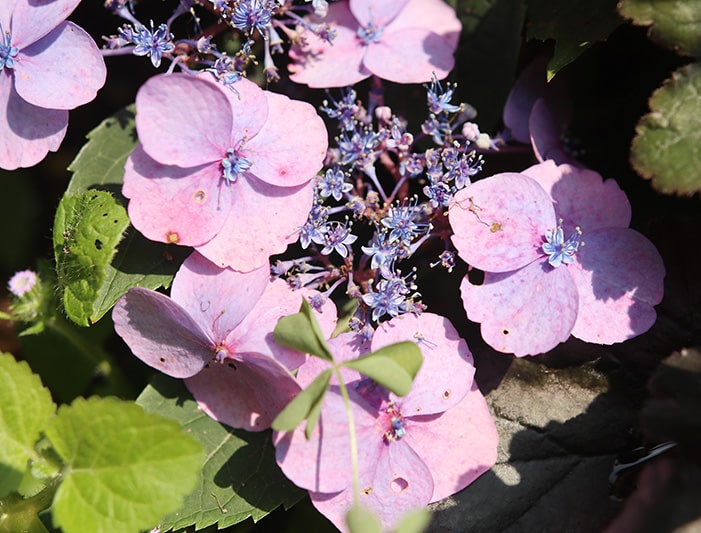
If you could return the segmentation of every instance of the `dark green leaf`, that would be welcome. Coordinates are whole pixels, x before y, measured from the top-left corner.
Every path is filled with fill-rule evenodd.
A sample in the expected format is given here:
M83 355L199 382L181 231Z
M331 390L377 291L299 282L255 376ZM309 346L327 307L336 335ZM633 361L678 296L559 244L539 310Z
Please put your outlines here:
M423 361L420 349L414 342L406 341L386 346L357 359L344 362L342 366L355 369L372 379L389 390L400 396L404 396L410 392L413 380L418 372Z
M305 419L311 417L315 423L318 418L317 411L321 408L316 406L321 404L324 395L329 385L332 373L332 369L327 369L318 375L307 388L303 389L277 416L270 426L275 430L280 431L292 431ZM308 435L313 429L308 427Z
M255 433L232 429L211 419L201 411L181 380L159 375L142 393L136 401L147 410L178 421L205 448L206 458L200 474L200 479L194 491L188 495L180 509L161 520L162 531L183 528L194 525L198 530L216 523L221 529L251 517L256 522L282 504L286 508L292 507L305 493L286 479L275 462L275 454L269 431Z
M333 360L330 350L325 340L311 307L303 297L301 307L298 313L281 318L278 322L274 330L274 337L276 342L281 345L331 361Z
M660 88L655 91L649 101L650 112L642 117L636 127L636 135L631 146L631 163L640 175L651 180L654 187L661 192L691 195L701 190L701 153L698 148L701 143L701 63L694 63L677 70Z

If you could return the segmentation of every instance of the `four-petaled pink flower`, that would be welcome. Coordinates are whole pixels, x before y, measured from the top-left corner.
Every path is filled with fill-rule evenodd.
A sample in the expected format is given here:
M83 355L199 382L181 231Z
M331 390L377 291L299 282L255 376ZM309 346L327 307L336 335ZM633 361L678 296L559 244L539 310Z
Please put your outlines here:
M587 342L611 344L639 335L651 327L657 317L653 306L660 302L663 294L664 265L658 251L648 239L629 227L631 209L625 194L613 180L604 180L594 171L546 161L519 173L502 173L472 184L455 195L448 218L454 232L452 239L460 257L472 266L486 272L482 285L473 285L466 276L461 285L463 303L469 319L481 323L482 338L495 349L521 356L538 354L549 350L572 335Z
M372 381L349 370L342 371L350 397L358 448L360 504L371 509L381 518L384 530L395 527L400 516L409 510L423 507L459 491L492 467L496 460L498 435L484 398L473 381L474 369L470 351L448 320L437 315L426 313L419 316L407 314L382 324L375 333L369 346L363 345L359 336L352 333L342 334L328 342L337 362L353 358L396 342L414 340L422 351L424 362L407 397L397 397ZM346 530L345 514L353 501L351 455L347 412L336 380L333 380L323 404L319 422L308 441L304 436L304 423L293 432L275 433L276 458L286 476L299 486L308 489L314 506L342 530ZM310 358L299 370L297 377L304 387L329 365L319 358Z
M265 267L245 273L218 268L195 251L183 264L174 279L170 298L160 293L142 288L131 288L116 304L113 311L114 328L140 360L170 376L183 379L204 412L214 419L236 428L258 431L268 428L273 418L301 389L290 371L305 362L306 355L275 344L272 331L280 317L298 312L302 298L316 293L312 291L292 291L283 280L269 281L269 267ZM316 315L324 332L329 335L335 326L336 312L333 303L326 303Z
M327 147L327 132L323 122L311 105L263 90L244 78L235 83L235 92L217 83L209 73L202 73L196 77L186 74L157 75L151 78L140 88L136 100L136 125L140 143L127 161L122 194L130 199L128 210L132 224L149 239L192 246L217 265L247 271L266 265L269 255L283 252L288 244L295 241L312 205L313 191L311 180L321 168Z
M442 0L349 0L329 5L327 16L322 21L330 24L335 33L332 43L325 42L308 29L301 30L299 45L291 47L290 56L295 61L290 67L292 80L316 88L340 87L354 84L372 75L398 83L418 83L430 81L434 75L439 79L445 78L454 66L454 54L462 27L453 10Z
M101 55L94 41L83 29L65 20L81 0L1 0L0 5L0 168L8 170L35 165L43 159L49 151L57 151L66 133L69 110L93 100L106 78L106 69Z

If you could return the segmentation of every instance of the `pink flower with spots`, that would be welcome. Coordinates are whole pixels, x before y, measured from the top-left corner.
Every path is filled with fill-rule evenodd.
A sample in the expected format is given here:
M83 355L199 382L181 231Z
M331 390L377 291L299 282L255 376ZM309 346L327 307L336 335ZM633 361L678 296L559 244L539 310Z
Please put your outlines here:
M269 281L269 270L267 266L245 273L218 268L195 251L183 264L174 279L170 298L160 293L142 288L131 288L116 304L112 314L116 330L137 357L150 366L170 376L183 379L202 410L214 419L233 427L254 431L266 430L276 415L299 392L300 387L290 372L305 361L306 355L275 344L272 331L280 317L298 312L303 296L308 296L315 291L293 291L281 280ZM327 302L316 315L323 331L329 335L334 328L336 319L335 306Z
M342 334L328 342L338 362L356 357L396 342L414 340L420 348L425 360L407 397L397 397L367 378L362 379L355 371L342 370L350 397L358 447L360 504L373 510L381 519L385 530L394 528L400 516L412 509L420 508L458 492L492 467L496 460L498 435L484 399L475 384L471 353L448 320L437 315L426 313L419 316L407 314L383 323L375 333L369 346L361 344L360 338L353 333ZM293 432L275 433L276 458L286 476L299 486L308 489L314 506L342 530L346 530L345 515L353 500L351 456L347 413L336 381L333 380L322 407L320 420L310 439L305 439L303 424ZM311 358L299 369L298 378L304 387L328 366L322 359Z
M283 252L289 243L294 242L312 206L313 192L311 180L321 168L327 147L327 130L312 105L261 89L246 79L237 80L233 91L217 83L209 73L202 73L196 77L186 74L157 75L151 78L140 88L136 100L136 125L140 143L126 162L123 193L129 199L128 212L132 224L150 240L192 246L218 266L247 271L266 265L270 255Z
M101 55L94 41L83 29L65 20L81 0L1 0L0 8L0 168L8 170L35 165L43 159L49 151L56 151L64 138L68 123L68 111L92 100L105 81L106 69Z
M301 44L291 47L290 56L295 62L290 66L291 80L313 87L322 88L352 85L372 75L398 83L418 83L431 81L433 74L439 79L445 78L454 66L454 54L461 30L461 24L452 8L442 0L351 0L347 2L342 1L329 5L327 15L321 22L329 23L336 33L332 43L325 42L308 29L301 30Z
M502 173L472 184L456 194L449 212L449 220L454 232L452 239L460 257L473 267L485 271L483 284L474 286L466 276L461 285L463 303L469 319L481 323L482 336L493 348L520 356L539 354L551 349L571 335L588 342L607 344L623 341L647 331L657 318L654 307L663 296L664 264L654 245L642 235L629 227L631 209L625 194L613 180L604 180L594 171L547 161L519 173Z

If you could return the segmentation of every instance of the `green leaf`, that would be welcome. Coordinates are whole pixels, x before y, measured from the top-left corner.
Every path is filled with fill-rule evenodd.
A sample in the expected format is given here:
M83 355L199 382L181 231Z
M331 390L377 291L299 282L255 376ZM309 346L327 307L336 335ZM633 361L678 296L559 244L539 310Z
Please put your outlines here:
M404 396L410 392L412 383L422 364L423 360L420 349L414 342L406 341L386 346L357 359L344 362L342 366L355 369L372 379L389 390L400 396Z
M93 302L93 322L102 317L129 288L137 286L152 289L169 286L177 269L191 250L186 247L154 242L145 238L133 228L129 227L112 262L106 266L103 278ZM97 189L111 192L120 204L126 207L127 201L121 194L125 161L138 142L135 126L134 106L130 106L108 118L88 134L88 140L68 168L74 173L65 194L72 195Z
M39 377L32 373L27 362L19 362L10 354L0 353L0 426L0 498L18 488L28 465L28 461L37 457L34 446L56 408L49 391L43 386Z
M569 0L528 0L528 22L526 26L527 39L555 40L554 54L548 65L547 72L548 82L552 79L558 71L576 59L595 42L606 40L613 30L622 23L617 13L615 0L591 0L576 2Z
M631 164L640 175L651 180L654 187L661 192L683 195L691 195L701 190L701 153L699 149L701 142L701 63L694 63L680 68L659 88L652 95L649 102L651 111L640 119L636 127L636 132L631 149Z
M116 254L117 248L129 223L126 211L109 193L95 190L70 196L64 195L57 209L54 226L54 252L59 283L64 289L64 308L69 318L80 325L87 326L101 318L95 312L95 304L99 290L106 278L106 269Z
M274 330L274 337L276 342L281 345L331 361L333 360L330 350L325 340L311 307L303 297L301 307L298 313L281 318L278 322Z
M52 507L54 524L68 533L89 531L93 532L128 533L154 527L162 516L177 509L185 495L195 486L202 463L202 447L193 437L185 433L177 422L155 414L146 413L140 406L113 398L94 397L86 400L78 397L70 406L62 406L46 431L46 436L66 465L62 482L56 493Z
M253 433L230 428L211 419L201 411L181 380L159 375L142 393L136 401L147 410L178 421L205 448L206 458L196 488L186 497L182 506L161 521L162 530L185 528L194 525L198 530L216 524L221 529L252 517L256 522L281 505L288 509L306 494L286 479L275 462L275 454L269 431Z
M402 517L395 533L421 533L426 531L431 521L431 512L427 509L418 509L420 510L413 511L406 514Z
M281 431L292 431L298 426L300 422L309 417L314 419L314 425L318 419L318 415L315 411L321 409L315 407L321 404L323 397L329 385L332 373L332 369L327 369L319 374L308 387L301 391L277 416L273 421L271 426L274 430ZM313 428L313 424L310 430L308 425L306 432L310 435Z
M701 0L670 1L650 0L621 0L618 5L619 12L624 17L631 19L634 25L649 26L648 37L658 44L682 54L697 57L701 56Z
M382 533L382 525L380 520L373 511L365 507L355 504L350 507L345 516L346 523L350 532L351 533Z

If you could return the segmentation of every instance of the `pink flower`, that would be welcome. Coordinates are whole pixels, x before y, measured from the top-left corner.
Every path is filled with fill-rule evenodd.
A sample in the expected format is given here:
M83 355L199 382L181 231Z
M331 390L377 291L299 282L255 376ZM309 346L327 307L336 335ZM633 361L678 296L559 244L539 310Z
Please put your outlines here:
M638 232L628 228L632 211L627 199L614 180L604 180L594 171L546 161L519 173L502 173L472 184L455 195L449 214L449 220L454 232L452 239L460 257L472 266L486 272L482 285L473 285L466 276L461 285L463 303L469 319L481 323L482 337L495 349L520 356L544 353L572 335L587 342L610 344L636 336L648 330L656 319L655 306L663 296L664 264L654 245Z
M254 431L266 430L277 413L299 392L300 387L289 371L303 363L306 355L275 344L272 331L280 317L298 312L305 291L294 292L281 280L269 282L269 269L265 267L245 273L216 267L195 251L184 263L174 279L170 298L160 293L142 288L131 288L117 303L113 311L114 328L140 360L170 376L183 379L202 410L214 419L234 427ZM335 325L335 307L327 303L317 317L325 333L330 334Z
M350 397L358 445L360 504L370 508L380 516L385 529L396 527L398 518L407 511L444 498L466 487L495 463L498 436L484 399L473 381L474 369L470 351L448 320L437 315L426 313L419 316L407 314L382 324L375 334L369 346L363 346L356 334L343 334L328 342L338 362L399 341L415 340L422 351L424 361L410 393L404 398L397 397L370 380L350 371L343 371ZM313 505L342 530L346 530L344 518L353 498L348 416L336 381L333 382L324 400L319 423L308 441L304 435L304 425L292 432L275 434L277 460L285 474L296 484L309 490ZM298 378L303 385L308 384L327 364L320 359L312 358L299 369Z
M128 210L133 225L149 239L192 246L217 265L247 271L266 265L269 256L284 251L288 243L294 242L311 209L313 194L311 180L321 168L327 147L327 132L322 120L311 105L263 90L248 80L241 79L233 86L239 94L215 82L210 74L205 73L196 77L186 74L152 76L139 90L136 100L136 126L141 143L127 160L122 193L130 199Z
M354 84L372 75L398 83L418 83L431 81L433 73L439 79L445 78L454 66L454 54L461 30L461 24L454 12L443 0L352 0L329 4L328 15L321 21L330 23L336 35L332 43L325 42L307 29L301 31L301 45L294 46L290 51L290 57L296 62L290 67L292 81L315 87L340 87Z
M1 0L0 5L0 117L0 168L8 170L31 166L42 160L49 151L56 151L64 138L68 122L68 111L92 100L105 81L106 69L101 55L94 41L84 30L65 20L81 0Z

